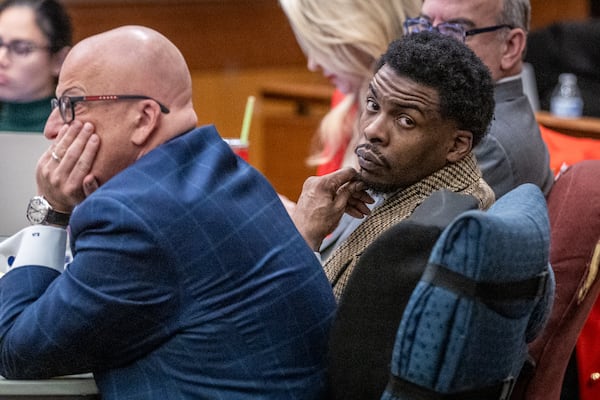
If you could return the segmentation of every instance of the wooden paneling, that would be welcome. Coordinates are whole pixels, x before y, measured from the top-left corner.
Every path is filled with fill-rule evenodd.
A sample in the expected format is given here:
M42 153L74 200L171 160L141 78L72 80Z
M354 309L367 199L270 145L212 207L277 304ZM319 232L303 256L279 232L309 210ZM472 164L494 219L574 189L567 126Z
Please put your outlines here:
M571 0L567 1L563 0L531 0L532 15L531 18L531 29L541 28L555 22L571 20L581 20L586 18L589 14L589 5L588 0Z
M308 167L305 162L309 153L311 140L320 121L321 117L312 115L304 116L265 115L262 120L262 132L264 132L263 146L264 152L262 171L274 187L277 192L286 196L291 200L296 201L301 191L304 181L310 176L315 174L315 168Z
M265 131L264 119L273 118L288 118L293 120L297 114L297 104L292 101L281 101L263 98L262 94L264 87L272 87L273 82L293 82L310 87L319 83L325 83L324 79L321 74L309 72L303 65L296 67L247 69L220 74L213 71L197 71L192 74L194 94L193 100L200 124L214 123L222 135L226 137L239 137L246 103L248 96L252 95L257 98L250 130L250 160L252 164L264 173L269 159L272 165L271 151L265 143L267 135L313 135L317 125L305 129L301 123L296 127L292 124L280 132L274 125L267 122ZM298 148L289 146L286 153L288 157L295 157L303 161L308 154L307 144ZM311 116L317 111L311 108ZM318 110L322 115L327 110Z
M253 0L187 1L183 0L161 1L83 1L67 1L66 5L73 19L75 39L79 40L86 37L118 26L132 24L144 25L158 30L170 39L181 49L191 70L204 69L217 69L225 72L230 69L300 65L305 65L305 59L297 43L285 16L276 0Z
M77 40L120 25L139 24L154 28L165 34L182 50L192 69L274 66L304 64L304 57L297 44L287 21L276 0L63 0L73 18ZM531 0L532 15L531 28L536 29L557 21L585 19L589 14L588 0Z
M330 84L320 83L299 83L292 81L271 81L264 84L260 90L260 98L264 108L261 120L262 150L257 155L261 161L260 167L278 192L296 202L301 191L304 181L310 176L315 174L316 168L307 166L306 161L314 141L316 131L323 117L329 109L333 88ZM286 105L287 109L277 111L272 107Z

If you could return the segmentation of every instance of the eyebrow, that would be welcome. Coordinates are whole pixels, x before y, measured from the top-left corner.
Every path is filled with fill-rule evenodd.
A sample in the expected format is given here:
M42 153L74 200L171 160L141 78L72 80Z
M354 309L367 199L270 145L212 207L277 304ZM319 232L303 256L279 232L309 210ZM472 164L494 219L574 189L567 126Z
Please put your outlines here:
M30 44L37 45L36 41L34 39L22 38L18 37L16 38L12 38L8 40L6 40L6 38L1 35L0 36L0 41L7 43L21 42Z
M370 82L368 86L368 91L372 93L375 97L379 97L378 96L377 92L373 86L374 85Z
M422 107L421 108L418 104L414 104L411 102L404 102L392 101L391 103L394 107L392 108L397 109L411 109L423 115L425 115L426 111L427 110ZM372 93L374 97L379 98L379 96L376 90L372 84L373 83L369 83L369 92L371 92Z
M445 23L459 24L468 27L475 27L476 25L474 22L468 19L464 18L453 18L453 19L442 21ZM430 21L433 20L428 15L424 14L420 14L419 17L426 19Z
M57 98L59 98L63 96L83 96L83 90L78 87L74 86L76 87L70 87L66 89L59 95L57 95Z

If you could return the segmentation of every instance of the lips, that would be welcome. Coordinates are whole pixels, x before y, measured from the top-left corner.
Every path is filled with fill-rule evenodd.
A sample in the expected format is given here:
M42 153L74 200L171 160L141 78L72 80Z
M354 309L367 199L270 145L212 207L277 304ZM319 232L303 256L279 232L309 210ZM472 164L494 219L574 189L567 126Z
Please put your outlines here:
M385 167L385 162L375 153L364 147L360 147L356 149L356 153L358 157L358 161L360 168L368 171L377 168Z

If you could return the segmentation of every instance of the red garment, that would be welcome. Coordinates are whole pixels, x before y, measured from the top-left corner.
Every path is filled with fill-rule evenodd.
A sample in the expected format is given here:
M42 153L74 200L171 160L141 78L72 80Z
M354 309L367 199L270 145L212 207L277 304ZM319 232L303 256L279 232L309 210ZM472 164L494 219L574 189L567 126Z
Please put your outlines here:
M324 175L336 171L341 168L346 150L348 144L347 142L342 145L334 155L331 160L326 163L319 165L316 172L317 176ZM331 104L331 108L332 108L339 104L344 98L345 94L340 91L337 88L332 95Z
M579 388L580 400L596 400L600 399L600 304L597 299L579 336L576 346L576 352L579 381Z
M578 337L575 350L576 354L579 385L579 400L600 400L600 297L595 303ZM590 159L600 159L600 140L588 138L581 138L565 135L540 125L542 137L548 147L551 168L556 175L564 164L571 165L579 161Z
M555 175L559 172L563 164L570 165L582 160L596 159L600 159L600 140L589 138L582 138L565 135L540 125L542 137L548 148L550 155L550 166Z

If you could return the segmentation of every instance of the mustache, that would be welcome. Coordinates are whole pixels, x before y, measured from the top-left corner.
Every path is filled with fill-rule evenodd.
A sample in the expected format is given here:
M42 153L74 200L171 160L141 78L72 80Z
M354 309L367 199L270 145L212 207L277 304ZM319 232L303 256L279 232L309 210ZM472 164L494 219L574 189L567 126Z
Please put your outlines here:
M389 163L386 158L381 152L377 146L370 143L364 143L356 146L354 152L357 156L365 158L372 158L374 155L378 162L384 166L389 168ZM371 155L367 155L366 153L371 153Z

